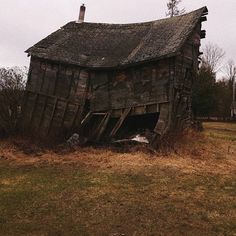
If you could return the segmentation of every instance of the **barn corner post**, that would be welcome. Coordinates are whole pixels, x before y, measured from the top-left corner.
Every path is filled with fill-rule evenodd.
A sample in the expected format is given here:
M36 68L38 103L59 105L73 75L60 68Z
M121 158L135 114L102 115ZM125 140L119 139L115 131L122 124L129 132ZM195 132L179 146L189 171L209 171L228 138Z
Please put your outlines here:
M32 62L30 61L29 69L27 78L25 88L25 90L23 94L23 97L21 105L21 116L19 120L19 126L20 134L25 135L25 125L26 125L24 121L25 121L24 118L26 110L27 96L28 92L27 91L27 86L30 82L32 70Z
M160 116L157 125L155 129L156 136L153 143L155 147L166 137L173 133L178 133L182 132L185 128L189 128L191 126L192 118L192 109L191 105L192 101L192 96L193 82L196 80L199 67L199 57L202 53L200 51L201 39L205 38L206 34L205 30L202 30L202 22L207 20L206 16L208 12L207 8L203 8L201 14L197 19L195 23L191 32L182 45L180 49L178 54L174 57L170 58L169 63L170 67L169 76L169 84L168 103L160 105Z
M168 80L167 85L168 85L166 93L167 93L167 101L164 103L159 104L159 117L156 125L154 131L155 134L151 143L152 147L157 148L161 143L164 138L173 130L174 126L174 105L175 107L174 100L175 95L174 92L174 88L176 73L175 68L175 64L176 58L174 57L168 59Z

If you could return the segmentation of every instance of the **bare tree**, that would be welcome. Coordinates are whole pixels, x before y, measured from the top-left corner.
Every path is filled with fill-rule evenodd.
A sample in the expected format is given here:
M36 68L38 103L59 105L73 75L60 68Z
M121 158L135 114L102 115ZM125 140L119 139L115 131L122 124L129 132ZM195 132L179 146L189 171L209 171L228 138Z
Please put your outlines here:
M236 73L236 65L232 59L230 60L229 60L225 66L224 70L226 77L229 81L231 83L233 83L234 79L235 81Z
M170 16L171 17L183 14L185 13L185 9L184 8L180 9L179 10L178 6L181 2L183 0L169 0L168 4L167 2L168 13L167 11L166 16Z
M15 68L0 68L0 133L3 132L6 134L10 134L12 133L16 130L18 118L19 118L21 108L21 104L23 96L23 91L25 87L26 78L26 69L22 69L18 67L13 67Z
M221 48L216 44L208 43L203 49L204 55L203 53L202 62L202 66L209 68L213 73L217 73L222 67L222 59L224 58L225 54L225 53L222 48Z
M236 80L235 82L236 78L236 66L233 60L231 60L233 59L229 60L225 67L225 73L228 81L229 87L229 94L231 94L232 98L232 105L231 103L232 110L235 105L236 97L235 98L236 93L235 88L236 90L236 84L235 86Z

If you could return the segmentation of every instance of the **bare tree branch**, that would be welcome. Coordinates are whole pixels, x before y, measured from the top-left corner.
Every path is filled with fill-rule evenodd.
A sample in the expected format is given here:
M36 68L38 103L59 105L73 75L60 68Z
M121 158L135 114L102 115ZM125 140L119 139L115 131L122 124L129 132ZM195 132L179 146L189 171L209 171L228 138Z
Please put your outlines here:
M236 66L235 62L231 59L232 60L229 60L225 66L224 71L226 77L232 84L234 80L235 80L236 74Z
M3 132L7 134L9 134L15 131L17 126L17 122L20 114L19 113L20 108L23 95L23 91L25 87L26 79L26 68L23 69L16 67L12 68L0 68L0 133Z
M204 53L202 59L202 66L207 67L214 73L218 72L222 67L222 59L224 58L225 54L225 53L222 48L221 48L217 45L216 44L208 43L203 50Z
M171 0L167 3L168 13L167 11L166 16L170 16L171 17L184 14L185 13L185 9L184 8L180 9L179 10L178 6L181 2L183 0Z

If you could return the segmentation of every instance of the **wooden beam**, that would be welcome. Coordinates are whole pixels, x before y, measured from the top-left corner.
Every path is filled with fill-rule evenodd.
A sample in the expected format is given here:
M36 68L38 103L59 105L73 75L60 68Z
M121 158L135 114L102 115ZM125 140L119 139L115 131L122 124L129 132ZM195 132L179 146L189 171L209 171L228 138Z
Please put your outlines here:
M110 111L107 113L106 114L104 118L100 124L98 128L98 130L95 140L98 142L101 138L101 137L103 134L107 126L111 116L111 111Z
M35 111L37 102L38 100L38 96L40 95L36 94L35 96L34 103L32 110L30 114L30 119L29 120L30 124L31 124Z
M200 35L201 39L206 38L206 30L202 30Z
M47 65L45 65L45 69L44 69L41 82L39 90L39 92L41 92L44 84L47 67Z
M90 111L81 122L81 124L80 128L84 127L90 120L93 114L94 113Z
M45 97L45 99L42 112L41 113L39 121L38 130L38 132L40 128L42 123L45 111L47 104L48 97Z
M69 102L68 100L65 105L65 106L64 110L62 114L62 118L60 128L62 128L64 123L65 117L67 110Z
M157 103L157 113L161 112L160 111L160 105L161 104Z
M56 108L57 106L58 100L56 97L54 104L51 116L49 124L49 126L47 134L49 134L51 130L52 123L54 118Z
M56 89L57 85L60 72L61 66L59 63L57 70L56 77L53 90L53 95L55 95L56 91Z
M69 100L69 98L71 94L72 86L74 82L75 78L74 79L75 75L75 70L73 68L72 72L72 75L71 76L69 88L67 97Z
M41 92L35 92L31 90L26 90L27 93L36 94L46 97L50 98L54 98L56 99L57 97L58 101L69 102L73 103L75 105L80 105L72 100L69 100L62 97L55 96L46 94Z
M204 17L201 17L200 21L201 19L201 22L203 22L207 21L207 17L206 16L202 16Z
M132 108L126 108L123 113L119 120L118 121L110 134L110 137L114 137L122 125L124 121L129 114Z
M95 115L106 115L108 113L104 112L100 112L102 113L100 113L96 112L92 114Z
M71 126L71 128L74 128L76 120L76 119L78 116L80 112L80 105L77 105L77 106L73 120Z

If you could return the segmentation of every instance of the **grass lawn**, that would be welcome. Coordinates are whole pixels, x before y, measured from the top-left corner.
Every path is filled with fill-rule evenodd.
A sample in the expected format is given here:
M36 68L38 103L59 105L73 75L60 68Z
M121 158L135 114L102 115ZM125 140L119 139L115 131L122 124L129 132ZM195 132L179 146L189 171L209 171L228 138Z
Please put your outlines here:
M173 151L152 154L138 150L122 153L109 149L84 148L70 153L60 153L48 150L44 151L36 148L26 152L21 140L10 140L0 141L0 236L33 235L37 236L46 235L58 236L77 235L109 235L113 236L130 235L138 236L159 235L236 235L236 124L204 123L205 131L200 134L192 133L188 134L175 146Z

